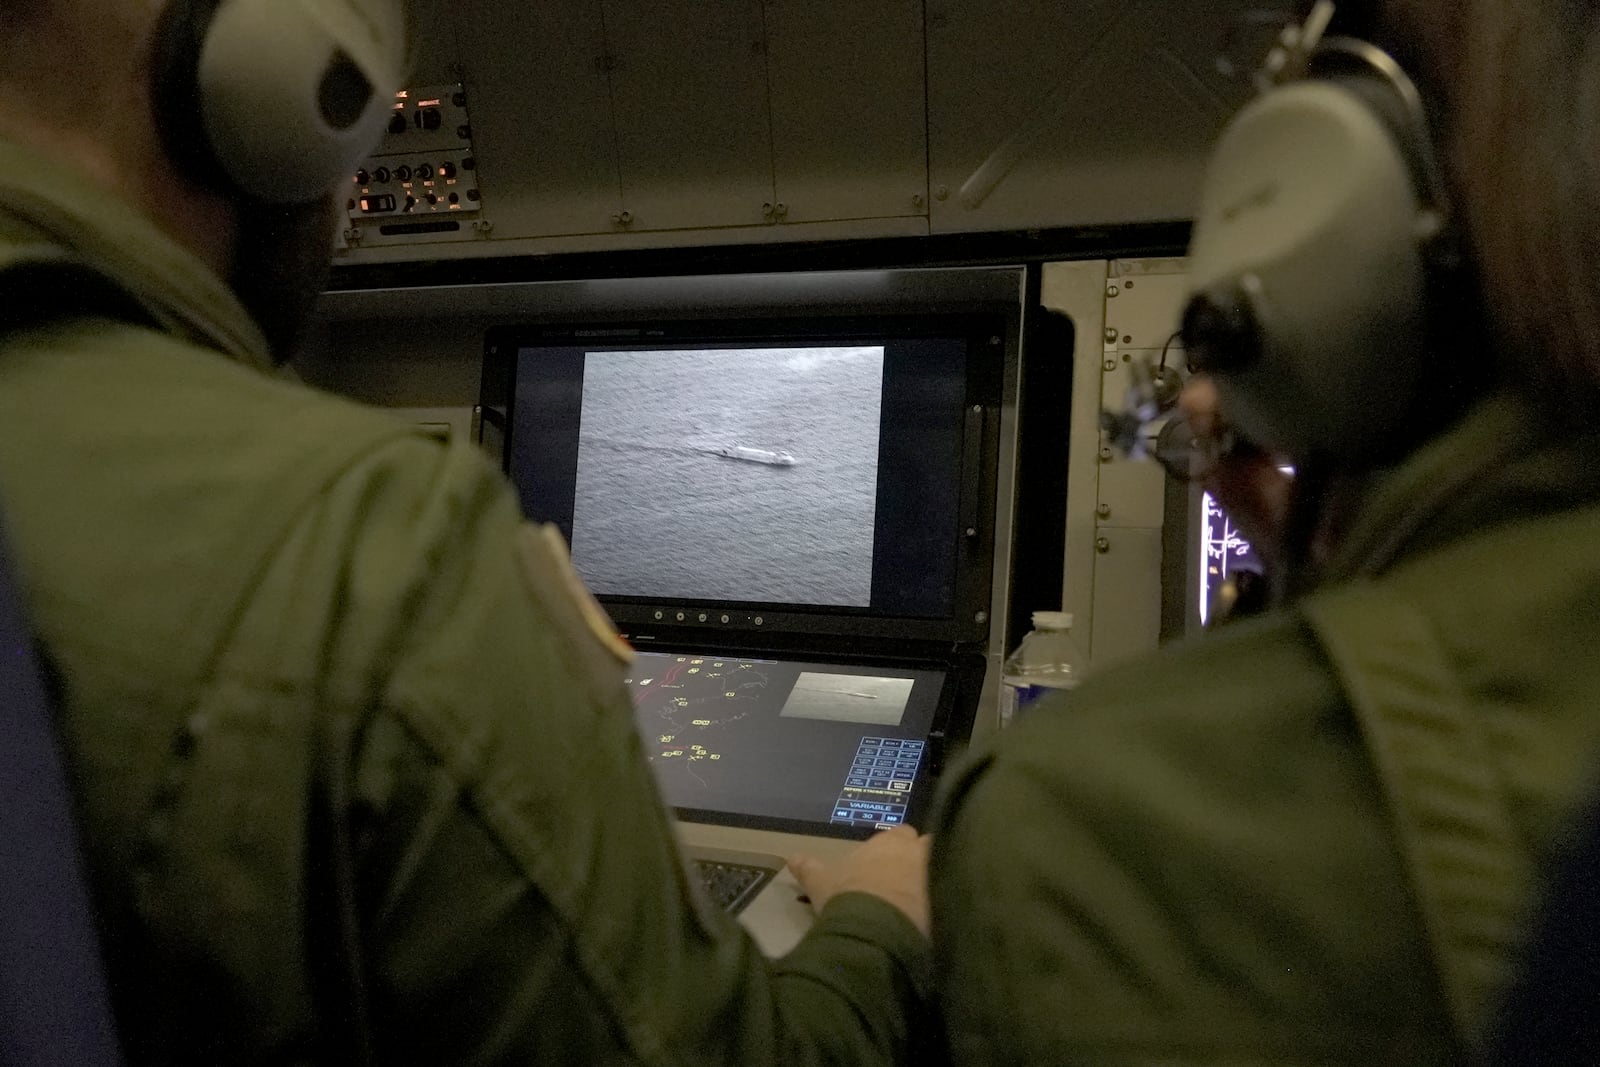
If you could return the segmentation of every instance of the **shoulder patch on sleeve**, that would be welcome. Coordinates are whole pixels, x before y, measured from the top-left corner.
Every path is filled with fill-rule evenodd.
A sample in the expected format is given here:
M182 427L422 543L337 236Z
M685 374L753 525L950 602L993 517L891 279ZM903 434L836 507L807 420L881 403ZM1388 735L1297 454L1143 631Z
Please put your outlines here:
M518 538L518 547L523 573L535 593L546 601L550 609L571 617L557 620L584 633L574 633L574 639L580 639L585 632L618 666L627 667L633 663L634 651L617 632L611 620L583 583L572 564L566 544L557 528L551 524L537 525L529 523L524 526Z

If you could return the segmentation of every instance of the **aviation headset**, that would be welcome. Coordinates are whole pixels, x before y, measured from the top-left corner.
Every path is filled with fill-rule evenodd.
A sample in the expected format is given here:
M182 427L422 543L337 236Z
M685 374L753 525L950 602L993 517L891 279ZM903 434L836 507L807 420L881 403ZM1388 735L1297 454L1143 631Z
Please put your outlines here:
M1257 80L1261 93L1226 129L1210 161L1190 252L1192 295L1184 316L1183 333L1192 369L1214 376L1225 418L1246 439L1301 461L1373 466L1405 453L1438 424L1422 401L1431 396L1445 406L1431 357L1449 294L1461 273L1443 180L1419 92L1395 59L1364 40L1325 36L1335 5L1319 0L1303 24L1287 29Z
M152 78L154 103L161 136L171 156L204 184L262 204L309 203L328 193L378 143L408 64L408 6L404 0L170 0L158 22Z

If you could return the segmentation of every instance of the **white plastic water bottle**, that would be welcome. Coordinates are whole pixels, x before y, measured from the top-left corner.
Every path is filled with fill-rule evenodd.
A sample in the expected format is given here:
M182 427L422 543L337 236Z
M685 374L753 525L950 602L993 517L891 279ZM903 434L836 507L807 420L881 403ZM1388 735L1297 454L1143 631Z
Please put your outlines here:
M1000 701L1000 726L1007 726L1039 699L1052 691L1070 689L1080 681L1086 660L1071 634L1073 615L1062 612L1034 612L1032 618L1034 627L1003 665Z

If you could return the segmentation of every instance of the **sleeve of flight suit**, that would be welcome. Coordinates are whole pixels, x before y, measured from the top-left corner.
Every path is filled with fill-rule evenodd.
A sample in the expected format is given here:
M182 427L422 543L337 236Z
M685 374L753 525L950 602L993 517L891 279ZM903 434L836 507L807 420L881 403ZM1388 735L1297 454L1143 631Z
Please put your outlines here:
M1416 1065L1450 1063L1450 1026L1381 794L1353 721L1308 633L1289 616L1225 630L1132 667L1109 672L1042 706L946 778L938 802L931 887L937 979L954 1062L1147 1067L1185 1065Z
M634 726L620 662L598 637L543 534L525 524L503 482L470 451L409 442L370 458L340 481L320 514L294 538L310 553L341 546L340 617L328 628L328 704L355 718L352 760L359 807L352 829L378 1062L473 1064L795 1064L905 1062L928 1031L923 1015L930 971L927 944L906 918L884 902L857 893L836 898L789 957L769 962L731 918L706 906L689 884Z

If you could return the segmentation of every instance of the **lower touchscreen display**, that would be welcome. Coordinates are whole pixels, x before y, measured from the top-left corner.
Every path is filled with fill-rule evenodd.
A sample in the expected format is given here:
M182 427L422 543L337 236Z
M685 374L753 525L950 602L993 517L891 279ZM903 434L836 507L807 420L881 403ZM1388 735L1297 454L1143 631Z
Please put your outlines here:
M946 677L943 671L810 663L713 654L640 652L627 680L646 752L667 802L688 816L700 812L751 823L804 823L845 832L904 824L914 798L925 788L929 740Z

